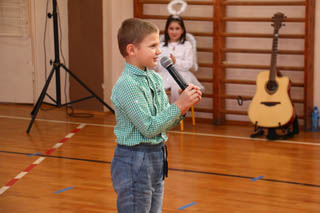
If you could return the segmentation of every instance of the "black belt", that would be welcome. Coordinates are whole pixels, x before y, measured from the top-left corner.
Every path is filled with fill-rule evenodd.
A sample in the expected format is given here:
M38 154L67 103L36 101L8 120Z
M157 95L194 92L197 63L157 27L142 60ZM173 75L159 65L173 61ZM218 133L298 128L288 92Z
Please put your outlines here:
M144 143L132 146L120 145L121 144L116 145L120 148L129 150L134 151L138 151L155 152L162 151L163 155L163 181L167 176L168 178L168 163L167 158L168 154L167 147L162 141L161 143L157 144Z

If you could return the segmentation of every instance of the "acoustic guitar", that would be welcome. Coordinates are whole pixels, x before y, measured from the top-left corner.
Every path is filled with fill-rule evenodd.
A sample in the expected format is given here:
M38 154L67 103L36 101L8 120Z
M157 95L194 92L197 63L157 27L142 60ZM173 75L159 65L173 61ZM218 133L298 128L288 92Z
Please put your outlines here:
M270 71L264 71L259 73L257 77L256 84L256 92L249 106L248 115L252 123L260 127L266 127L270 128L277 127L281 127L287 124L294 119L294 109L289 95L290 89L290 82L289 78L284 76L280 76L277 70L277 48L278 44L279 30L283 24L282 25L282 21L286 18L283 13L278 12L272 18L273 22L272 26L274 27L273 40L271 62L271 66Z

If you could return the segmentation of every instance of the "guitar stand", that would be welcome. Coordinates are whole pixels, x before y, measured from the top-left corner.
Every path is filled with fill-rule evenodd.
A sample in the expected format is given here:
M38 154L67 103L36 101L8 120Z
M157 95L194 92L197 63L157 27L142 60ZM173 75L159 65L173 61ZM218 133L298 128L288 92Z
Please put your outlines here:
M264 131L262 127L257 126L257 122L256 122L254 130L255 133L251 134L250 137L253 138L257 137L262 136L264 135Z
M283 126L282 127L280 123L279 126L280 127L272 128L267 128L268 130L266 137L269 140L275 140L280 139L285 140L289 138L292 138L294 135L299 133L298 117L296 115L295 118L293 122L287 125ZM255 125L254 132L256 133L251 134L250 137L253 138L257 137L265 135L264 134L264 132L263 127L258 126L257 122ZM281 130L283 134L278 134L276 130ZM292 124L292 128L290 128L291 126Z

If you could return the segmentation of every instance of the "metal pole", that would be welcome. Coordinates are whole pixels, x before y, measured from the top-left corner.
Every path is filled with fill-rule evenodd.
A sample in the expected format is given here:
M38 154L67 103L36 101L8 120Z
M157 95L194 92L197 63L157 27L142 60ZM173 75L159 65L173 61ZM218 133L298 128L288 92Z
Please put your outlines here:
M56 103L58 107L61 105L61 92L60 73L60 61L59 52L60 54L59 46L58 27L57 8L57 1L55 0L52 1L53 5L53 14L52 12L53 20L53 24L54 40L54 44L55 58L53 66L55 67L56 73L55 72L56 80Z

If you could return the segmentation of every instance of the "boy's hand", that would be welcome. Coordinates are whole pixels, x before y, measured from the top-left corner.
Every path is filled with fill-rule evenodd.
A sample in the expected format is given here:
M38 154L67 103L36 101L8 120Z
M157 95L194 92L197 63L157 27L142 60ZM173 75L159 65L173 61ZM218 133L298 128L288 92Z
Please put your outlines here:
M189 111L190 107L200 102L202 94L200 90L197 86L190 84L189 85L181 94L178 99L175 103L180 110L181 111L181 115L183 115L187 113Z

